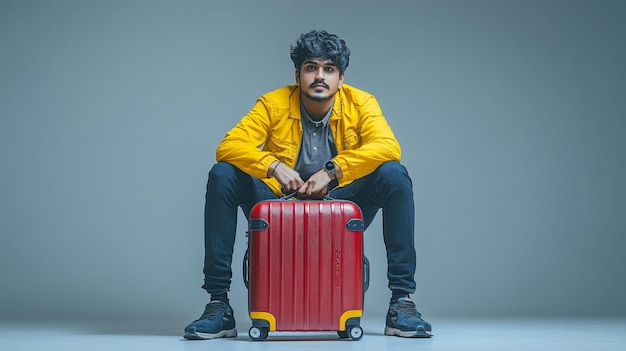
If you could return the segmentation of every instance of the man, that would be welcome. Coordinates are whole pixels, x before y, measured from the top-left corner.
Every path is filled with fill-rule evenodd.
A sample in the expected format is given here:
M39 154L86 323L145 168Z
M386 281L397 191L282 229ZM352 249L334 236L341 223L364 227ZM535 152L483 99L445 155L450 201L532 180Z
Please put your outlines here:
M212 296L201 317L186 327L184 337L188 339L206 339L237 336L234 315L227 296L232 278L231 266L235 237L238 206L247 215L257 202L295 192L302 198L320 198L326 195L355 202L362 209L366 229L381 207L383 211L383 234L387 252L389 288L392 294L384 334L406 337L431 337L431 325L422 319L409 295L415 292L414 205L411 179L400 162L400 147L374 96L343 83L350 53L343 39L323 31L315 30L301 35L296 45L291 47L291 58L295 67L295 85L285 86L260 97L253 108L228 132L216 151L217 162L209 173L206 195L205 218L205 238L204 289Z

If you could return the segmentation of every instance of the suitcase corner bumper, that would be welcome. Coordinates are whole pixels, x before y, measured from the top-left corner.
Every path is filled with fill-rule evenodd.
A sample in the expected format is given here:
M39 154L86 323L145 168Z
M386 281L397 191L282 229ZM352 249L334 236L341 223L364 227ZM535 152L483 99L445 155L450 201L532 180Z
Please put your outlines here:
M360 318L362 315L362 310L348 310L343 313L340 318L339 331L345 331L347 330L347 326L353 325L357 325L357 327L360 323Z
M250 317L254 326L261 327L266 327L270 329L267 331L276 331L276 318L271 313L265 312L250 312Z

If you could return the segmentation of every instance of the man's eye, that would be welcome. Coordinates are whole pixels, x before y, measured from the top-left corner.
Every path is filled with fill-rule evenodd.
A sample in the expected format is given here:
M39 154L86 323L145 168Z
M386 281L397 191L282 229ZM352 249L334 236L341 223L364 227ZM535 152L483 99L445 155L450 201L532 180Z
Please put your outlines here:
M330 72L334 71L334 67L326 67L326 71L329 72Z
M307 69L309 71L313 71L317 68L314 66L308 66Z

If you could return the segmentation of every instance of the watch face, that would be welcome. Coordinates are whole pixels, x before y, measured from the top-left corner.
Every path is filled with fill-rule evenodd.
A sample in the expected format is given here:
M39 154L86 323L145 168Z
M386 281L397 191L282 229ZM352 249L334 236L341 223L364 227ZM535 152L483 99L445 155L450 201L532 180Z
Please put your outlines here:
M330 161L325 164L325 168L328 170L333 170L334 168L334 163L331 161Z

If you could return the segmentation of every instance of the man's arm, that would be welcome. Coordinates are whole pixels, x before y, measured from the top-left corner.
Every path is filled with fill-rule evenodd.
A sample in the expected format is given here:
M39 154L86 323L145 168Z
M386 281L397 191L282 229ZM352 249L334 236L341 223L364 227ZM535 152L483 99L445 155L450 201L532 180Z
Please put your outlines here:
M259 149L262 145L266 145L271 137L271 119L269 111L271 111L271 101L263 95L257 102L253 108L226 135L216 150L216 158L218 162L222 161L230 163L246 173L258 178L267 178L274 177L287 193L295 192L303 183L300 174L279 160L273 152Z
M322 198L328 194L328 184L336 178L341 179L343 175L340 168L335 164L335 177L329 172L327 170L323 169L315 173L304 183L298 189L298 195L301 197L305 196L308 198Z
M337 168L342 172L342 176L339 180L341 185L370 174L382 164L389 161L400 161L401 153L401 148L391 128L384 117L379 105L374 96L369 95L364 101L359 111L359 130L360 146L353 148L342 149L334 159ZM345 136L347 139L351 136Z
M216 160L230 163L245 172L258 178L266 178L271 164L278 160L271 152L262 150L259 148L267 142L270 125L270 117L268 111L267 101L262 98L260 98L252 109L226 134L224 138L218 146L216 152Z
M283 163L279 161L274 161L270 166L270 170L268 173L268 177L272 177L276 178L279 183L285 194L290 194L298 190L304 183L300 176L300 174Z

